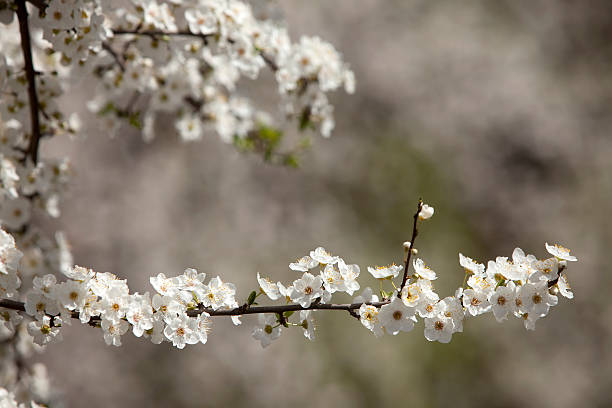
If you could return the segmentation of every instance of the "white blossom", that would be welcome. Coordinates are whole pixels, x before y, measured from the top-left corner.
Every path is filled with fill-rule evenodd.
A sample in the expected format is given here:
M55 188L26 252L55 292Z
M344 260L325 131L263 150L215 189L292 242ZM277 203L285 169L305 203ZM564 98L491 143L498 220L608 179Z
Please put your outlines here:
M392 265L385 266L367 267L368 271L374 278L379 279L388 279L397 277L400 271L401 271L405 268L399 265L391 264Z
M306 271L301 278L294 281L291 289L290 296L291 300L298 303L305 308L309 307L314 300L321 297L323 294L323 290L321 287L323 282L320 276L314 276Z
M415 309L404 304L401 299L396 296L394 296L392 301L388 304L382 306L378 315L379 322L389 334L396 335L401 331L408 332L414 328L414 323L413 318L415 313Z
M571 261L577 261L577 257L570 255L570 250L558 244L550 245L547 242L545 245L546 249L550 254L554 256L560 260Z
M275 340L279 338L281 334L281 326L277 324L274 315L268 314L258 314L258 324L255 328L252 333L253 338L260 341L262 347L264 348L271 344Z

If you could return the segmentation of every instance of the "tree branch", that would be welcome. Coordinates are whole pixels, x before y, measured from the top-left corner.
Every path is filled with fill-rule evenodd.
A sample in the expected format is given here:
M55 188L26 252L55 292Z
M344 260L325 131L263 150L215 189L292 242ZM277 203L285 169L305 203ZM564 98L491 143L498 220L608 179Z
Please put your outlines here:
M115 35L143 35L155 38L162 36L177 36L194 37L202 39L206 45L208 43L208 39L214 37L216 34L209 34L193 33L187 30L183 30L174 32L166 32L159 30L126 30L119 29L115 30L112 30ZM278 69L278 65L267 55L260 51L260 55L268 67L275 73ZM233 43L233 39L228 39L228 42Z
M39 112L40 109L36 89L36 81L35 77L36 73L34 69L32 56L31 41L28 24L28 14L25 0L16 0L17 12L19 23L21 39L21 44L24 60L26 76L28 84L28 90L30 111L31 123L31 138L27 150L27 156L31 157L32 161L36 164L38 159L38 153L39 143L41 136Z
M339 304L328 304L314 303L305 308L298 304L292 304L273 306L249 306L247 309L242 306L233 309L225 310L215 310L200 305L198 308L190 310L186 313L191 317L195 317L204 312L208 313L211 316L235 316L249 314L271 313L280 314L290 311L313 310L331 310L352 311L360 308L363 303ZM8 299L0 299L0 307L25 312L25 303ZM366 302L365 304L380 307L387 304L391 301L383 301L381 302ZM79 312L72 312L71 318L79 319ZM99 320L99 318L92 317L92 320Z
M405 263L402 282L400 287L398 291L398 297L401 296L401 292L406 283L408 279L409 262L411 258L412 252L418 232L417 225L421 208L422 210L423 203L421 199L419 199L416 212L414 215L414 221L413 225L412 236L410 240L410 247L409 247Z

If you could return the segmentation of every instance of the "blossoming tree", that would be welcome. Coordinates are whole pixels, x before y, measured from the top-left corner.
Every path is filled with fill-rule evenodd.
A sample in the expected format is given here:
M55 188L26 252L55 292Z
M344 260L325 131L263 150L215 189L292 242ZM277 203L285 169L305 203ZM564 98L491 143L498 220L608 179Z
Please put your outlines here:
M267 347L287 329L301 329L308 340L315 339L314 313L337 310L357 319L376 336L412 331L422 319L426 339L446 343L463 329L464 320L491 312L499 323L513 316L522 320L529 331L558 301L558 295L573 298L565 273L567 263L576 260L565 247L545 244L550 257L541 260L516 248L510 257L498 257L484 265L459 253L459 264L465 271L464 283L452 294L443 298L433 288L437 275L418 255L415 245L420 225L434 215L434 208L418 200L410 241L405 242L403 264L367 267L368 273L379 282L379 288L360 287L361 267L318 247L288 265L297 275L293 282L273 282L257 273L253 292L240 296L233 284L190 268L175 276L158 275L150 278L154 293L133 293L121 276L74 265L65 234L48 235L33 220L33 214L58 218L62 196L72 176L68 160L51 160L39 156L39 145L54 135L79 133L80 121L75 113L65 111L58 98L82 79L96 83L95 97L87 104L112 136L124 125L139 129L145 141L155 137L156 120L171 121L181 141L194 142L211 133L239 149L261 155L268 162L293 166L308 143L307 134L315 131L328 138L334 127L333 109L327 94L340 89L354 93L355 77L334 47L317 37L304 37L293 43L281 22L257 16L257 10L239 0L0 0L0 215L0 345L6 350L1 357L0 407L46 405L49 399L35 385L45 370L22 366L22 357L62 338L62 327L76 321L100 331L107 345L120 346L122 336L131 332L156 344L167 342L180 349L189 344L206 343L213 318L230 317L236 326L244 315L258 315L252 337ZM240 95L242 79L258 80L262 70L272 71L280 100L280 111L274 115L258 109L256 102ZM295 126L306 136L293 147L281 149L284 128ZM335 303L334 293L358 294L351 303Z

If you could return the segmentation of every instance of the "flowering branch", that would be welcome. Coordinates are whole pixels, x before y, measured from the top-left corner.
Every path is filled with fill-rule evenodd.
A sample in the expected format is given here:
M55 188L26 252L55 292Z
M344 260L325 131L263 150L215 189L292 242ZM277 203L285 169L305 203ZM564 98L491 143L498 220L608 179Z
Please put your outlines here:
M160 30L139 30L137 29L133 30L113 29L113 35L142 35L150 37L154 39L165 36L172 37L191 37L203 39L204 44L208 44L208 39L213 38L215 34L208 34L196 33L186 30L172 32ZM274 73L278 70L278 66L271 58L260 51L263 60ZM231 38L227 40L231 44L235 43Z
M404 267L402 282L400 287L398 291L398 297L401 293L408 280L408 276L409 264L410 260L413 250L415 241L418 233L417 225L419 218L423 205L422 199L419 199L416 212L413 217L414 219L412 233Z
M196 308L187 311L188 317L196 317L204 312L210 316L236 316L252 314L263 314L267 313L274 314L281 314L286 312L308 310L329 310L352 311L358 309L364 304L379 307L390 303L390 301L380 301L378 302L362 302L346 304L326 304L316 303L304 308L298 304L292 304L273 306L252 306L246 307L242 306L227 310L216 310L210 307L203 307L201 304ZM15 301L10 299L0 299L0 307L13 310L24 312L26 311L24 302ZM79 312L71 313L71 318L79 319Z
M31 124L31 138L27 150L27 155L31 157L32 161L36 164L38 160L38 149L41 136L39 113L39 106L38 97L36 89L36 81L35 77L36 73L34 69L32 56L31 41L28 24L28 14L25 0L16 0L19 24L21 37L21 44L24 60L25 70L28 83L28 89Z

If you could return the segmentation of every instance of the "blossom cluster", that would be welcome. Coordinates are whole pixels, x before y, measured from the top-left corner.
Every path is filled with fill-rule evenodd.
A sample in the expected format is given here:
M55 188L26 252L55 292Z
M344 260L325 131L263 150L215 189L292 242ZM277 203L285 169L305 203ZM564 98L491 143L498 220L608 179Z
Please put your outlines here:
M81 80L96 78L97 88L88 108L101 116L111 135L119 133L122 123L129 123L142 130L145 141L155 137L156 117L171 118L182 141L200 140L208 132L214 132L225 142L257 138L260 130L274 125L274 116L257 108L251 99L239 94L241 78L258 79L266 65L274 73L283 117L296 119L301 128L314 127L328 138L334 128L333 107L329 102L327 94L342 88L351 94L355 87L354 75L332 45L317 37L304 37L293 43L285 26L279 21L255 18L255 10L248 4L238 0L207 1L133 0L128 2L71 0L50 0L44 11L32 10L30 22L33 29L35 66L39 72L39 91L45 102L43 128L52 133L67 131L78 133L78 121L58 108L55 99ZM28 105L25 93L27 83L14 67L19 59L16 22L3 21L10 24L0 31L1 36L10 40L0 46L0 70L0 87L4 76L19 83L9 87L7 100L0 103L1 118L27 123Z
M27 326L35 344L44 345L61 339L60 327L77 318L83 323L101 327L105 342L110 345L121 346L121 336L131 330L135 336L149 338L155 345L167 340L180 349L187 344L207 343L211 315L221 315L220 311L227 311L236 325L241 324L240 315L253 311L259 313L259 322L252 335L265 347L280 336L283 327L296 326L303 328L305 337L311 340L315 337L314 309L346 309L359 318L362 324L377 336L411 331L420 317L424 322L424 335L430 341L449 342L454 333L463 332L463 319L491 312L500 323L512 315L522 319L527 329L533 330L538 319L547 315L551 307L558 303L557 293L568 298L573 298L566 276L562 274L568 261L577 261L564 247L545 244L552 258L539 260L517 248L511 258L499 257L485 266L461 254L458 259L466 274L466 282L451 296L440 298L432 283L438 276L421 258L415 258L412 264L414 272L400 289L392 282L407 266L392 265L367 268L371 276L381 282L380 298L369 286L348 305L331 304L333 294L342 292L353 296L359 289L360 266L351 264L319 247L289 265L289 269L303 274L289 285L273 282L257 273L258 291L253 292L241 307L236 299L236 287L217 276L206 282L206 274L190 268L180 275L168 278L163 272L149 279L156 293L130 294L127 282L108 272L100 273L77 265L64 272L68 281L60 282L51 274L33 278L33 287L25 296L25 312L34 319ZM0 296L15 299L19 286L16 266L21 257L10 235L3 232L3 277ZM293 306L289 309L254 310L255 299L261 295ZM2 323L6 329L14 328L21 318L17 313L9 312ZM381 287L389 280L395 289L387 292ZM300 311L298 321L290 322L294 311Z

